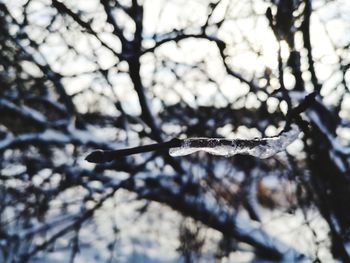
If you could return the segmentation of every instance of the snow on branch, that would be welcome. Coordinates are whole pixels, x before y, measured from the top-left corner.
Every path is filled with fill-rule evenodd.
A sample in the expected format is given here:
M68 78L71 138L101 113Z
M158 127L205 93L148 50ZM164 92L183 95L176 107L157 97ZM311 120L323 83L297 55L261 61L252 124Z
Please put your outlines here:
M171 148L169 151L170 155L175 156L182 156L191 154L200 151L204 151L214 155L229 157L238 154L245 154L254 156L263 159L268 158L282 151L298 137L300 130L296 124L292 124L289 129L274 137L258 138L250 140L234 139L231 140L218 138L191 138L182 140L180 147Z
M45 116L41 113L35 110L25 106L21 107L18 106L12 102L6 99L2 98L0 98L0 109L9 111L11 114L15 114L23 118L31 121L35 123L40 125L45 126L48 122Z
M305 111L314 103L317 92L314 92L307 95L299 105L288 112L286 118L286 125L284 129L279 135L272 137L268 137L249 140L236 139L232 140L217 138L190 138L181 140L176 138L166 142L158 143L130 148L124 149L104 151L100 150L93 151L85 158L88 162L97 163L103 163L115 160L119 158L138 153L170 149L169 152L171 156L184 156L199 151L204 151L211 154L229 157L238 154L245 154L264 159L272 156L279 152L284 151L289 144L296 140L300 132L299 125L304 125L303 121L300 118L300 114ZM298 125L294 124L294 120Z
M27 133L19 135L14 135L10 133L6 135L7 136L0 141L0 152L10 148L20 147L29 145L34 144L43 144L41 145L53 144L57 145L60 144L65 145L63 144L73 143L81 145L89 145L94 147L98 147L109 148L115 146L106 140L98 138L92 131L88 131L80 130L70 126L65 133L61 131L59 131L52 129L47 129L43 132L37 133Z
M295 124L290 125L290 126L277 136L248 140L236 139L232 140L217 138L190 138L181 140L179 139L173 139L167 142L147 145L132 148L108 151L97 150L89 154L86 158L87 161L94 163L102 163L114 160L128 155L157 150L171 149L168 152L173 156L182 156L197 152L198 151L204 151L211 154L229 157L238 154L248 154L262 159L271 157L277 153L282 151L297 138L300 132L299 127Z
M233 216L232 212L222 207L217 203L210 203L205 196L199 196L192 198L182 192L175 189L172 184L167 184L161 183L163 177L157 176L154 180L160 182L152 186L145 184L139 184L135 183L135 177L129 179L128 183L124 183L122 187L139 195L139 197L165 204L184 215L189 216L218 231L240 242L250 245L262 255L283 262L293 262L297 259L306 261L307 257L278 238L270 236L265 230L257 225L252 224L244 215L239 212ZM168 175L165 180L169 180Z

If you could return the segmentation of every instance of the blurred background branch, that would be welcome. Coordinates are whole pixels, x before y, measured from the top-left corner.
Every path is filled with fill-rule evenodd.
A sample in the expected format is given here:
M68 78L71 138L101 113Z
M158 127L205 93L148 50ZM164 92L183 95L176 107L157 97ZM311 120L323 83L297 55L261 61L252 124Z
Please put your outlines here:
M349 3L343 0L227 1L164 1L110 0L88 1L28 0L6 1L0 2L0 206L0 262L7 262L129 262L196 262L272 260L281 261L349 261L349 240L350 214L347 203L350 197L349 168L350 161L349 60ZM165 150L150 152L162 145L166 148L178 145L179 141L191 137L234 139L264 138L278 134L293 121L301 128L301 136L282 152L266 159L239 154L229 158L208 155L201 152L181 158L174 158ZM150 145L137 155L126 154L107 163L91 164L83 158L93 150L111 151L129 148L136 145Z

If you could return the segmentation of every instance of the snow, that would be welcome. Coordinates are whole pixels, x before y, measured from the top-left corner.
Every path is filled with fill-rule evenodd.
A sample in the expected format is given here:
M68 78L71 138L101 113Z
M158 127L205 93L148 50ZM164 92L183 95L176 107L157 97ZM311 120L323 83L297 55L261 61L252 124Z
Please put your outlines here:
M118 147L118 144L105 139L106 138L100 138L103 136L98 136L89 130L87 131L80 130L72 127L68 128L69 133L66 133L52 129L47 129L43 132L37 133L28 133L15 136L11 134L7 134L3 140L0 140L0 151L14 146L21 143L29 143L35 141L46 143L50 143L65 144L72 143L76 142L82 145L86 144L90 144L100 148L105 148L110 149Z
M23 117L36 121L36 122L45 124L47 121L46 117L41 113L37 111L26 106L19 107L15 104L8 100L3 98L0 98L0 107L4 107L11 110L15 112Z
M27 238L32 235L42 232L46 231L54 226L60 225L71 222L80 216L80 214L73 215L69 214L64 215L56 217L49 222L41 223L34 223L32 224L34 225L27 229L16 229L16 232L9 235L14 236L15 236L19 238L19 239L23 239Z
M314 122L327 139L331 146L329 153L330 158L332 159L340 171L345 173L347 170L346 163L345 164L340 155L349 156L350 152L350 147L342 146L339 142L336 137L334 137L330 132L329 133L327 128L320 119L316 112L312 111L309 111L308 114L309 118Z
M332 145L335 150L345 155L350 155L350 147L346 147L341 145L328 131L326 126L324 125L322 120L321 120L316 112L310 110L308 113L309 118L313 121L327 138Z
M216 138L189 138L183 140L181 147L176 147L169 150L170 155L175 156L184 156L200 151L204 151L214 155L229 157L238 154L248 154L263 159L271 157L277 153L285 150L287 146L297 139L300 132L298 125L292 124L290 129L281 133L280 135L273 137L268 137L259 139L247 140L237 140L235 139L231 140Z

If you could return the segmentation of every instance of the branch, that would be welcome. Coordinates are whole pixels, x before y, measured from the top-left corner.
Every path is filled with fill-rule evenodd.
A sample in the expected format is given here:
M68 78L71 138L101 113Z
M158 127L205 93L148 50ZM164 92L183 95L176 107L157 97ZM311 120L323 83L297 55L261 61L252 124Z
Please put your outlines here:
M132 148L108 151L97 150L89 154L86 158L87 162L98 163L102 163L111 161L123 157L134 154L158 150L170 149L169 152L171 156L182 156L194 153L198 151L204 151L211 154L229 157L238 154L246 154L261 158L268 158L283 150L298 137L300 131L297 125L292 125L289 130L284 130L280 135L273 137L269 137L249 140L235 139L231 140L218 138L191 138L182 140L176 138L164 143L159 143L136 147Z
M314 61L312 53L312 49L310 37L310 19L312 11L312 5L311 0L305 0L304 16L304 20L301 26L301 30L303 35L304 46L307 50L307 55L309 67L309 70L311 74L311 81L314 87L315 91L320 92L322 86L319 82L315 72Z
M153 52L160 46L166 43L173 41L177 43L178 42L182 40L190 38L205 39L209 41L214 42L217 46L219 50L225 69L227 73L228 74L236 78L243 83L247 84L251 89L252 90L258 90L258 86L253 82L255 81L250 81L246 79L240 74L230 69L225 60L227 56L224 51L226 47L226 46L225 42L215 37L206 35L207 34L187 34L179 33L178 35L174 36L167 37L163 39L158 41L153 47L146 49L142 51L141 55L143 55L147 53Z
M117 22L112 13L112 8L110 5L109 0L100 0L101 4L102 4L104 9L107 16L107 22L111 24L113 27L113 33L120 38L121 41L123 45L128 44L129 41L126 39L121 28L118 26Z
M91 134L91 132L76 129L72 127L68 127L68 131L64 132L59 131L52 129L47 129L43 132L37 133L27 133L15 136L9 133L6 137L0 140L0 154L7 149L16 148L27 147L34 144L39 145L47 146L48 145L65 145L69 143L81 145L89 145L93 147L99 147L107 149L111 149L111 144L106 141L100 139Z
M57 232L40 244L36 245L28 252L22 255L21 256L21 262L27 262L32 257L49 246L49 245L53 243L59 238L65 235L75 229L76 227L81 225L94 215L95 211L97 211L104 203L107 199L111 198L122 185L128 182L128 180L126 180L115 186L110 193L108 193L99 200L93 207L82 212L81 215L76 217L76 220L74 220L69 224Z
M182 140L175 138L171 140L166 142L158 143L142 146L131 148L116 150L106 151L98 150L94 151L88 155L85 159L89 162L94 163L103 163L118 159L126 156L140 153L167 149L175 147L180 147L182 142Z
M137 193L139 197L165 204L184 215L192 218L201 222L209 227L217 230L231 238L250 245L264 258L275 259L283 261L294 261L296 259L305 259L305 256L276 238L271 237L268 233L264 232L261 228L251 225L249 221L242 217L239 213L234 216L229 212L218 205L207 205L205 197L199 198L192 198L180 191L176 191L171 184L161 184L162 178L157 176L157 181L153 187L147 184L142 186L139 186L131 181L122 187L128 190Z
M173 156L181 156L190 154L201 150L216 155L224 156L228 157L237 154L246 154L261 158L268 158L283 150L298 137L300 130L296 124L291 124L292 121L296 121L299 124L303 124L300 120L299 115L311 106L315 102L316 92L313 92L305 97L305 98L299 105L288 112L286 120L286 125L284 129L279 135L272 137L258 138L250 140L236 139L232 140L219 138L190 138L182 140L175 138L169 141L149 145L141 146L125 149L113 150L107 151L97 150L91 153L85 158L88 162L97 163L103 163L118 159L129 155L158 150L170 149L170 154Z
M277 153L282 151L298 137L300 131L297 125L293 124L289 130L285 130L277 136L272 137L258 138L250 140L235 139L231 140L218 138L191 138L182 140L181 147L178 147L170 149L170 155L175 156L182 156L194 153L198 151L204 151L214 155L229 157L238 154L244 154L254 156L263 159L271 157Z
M90 24L84 21L80 18L78 14L75 13L62 3L56 0L52 0L52 3L59 13L68 15L69 16L78 24L84 29L86 30L86 32L94 36L101 44L103 46L109 50L117 57L121 60L122 60L122 55L118 53L101 39L100 38L97 33L93 30ZM116 36L120 37L119 35ZM110 21L109 18L108 21Z

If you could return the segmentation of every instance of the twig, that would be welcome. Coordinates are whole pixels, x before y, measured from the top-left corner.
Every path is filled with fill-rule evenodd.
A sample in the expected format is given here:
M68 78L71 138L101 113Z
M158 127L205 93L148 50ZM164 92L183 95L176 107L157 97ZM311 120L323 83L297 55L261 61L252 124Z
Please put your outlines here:
M84 159L88 161L88 162L97 163L103 163L118 159L119 158L134 154L153 151L158 150L162 150L181 146L182 140L175 138L171 140L166 142L158 143L147 145L130 148L125 149L113 150L107 151L97 150L91 153Z
M192 147L200 149L209 148L208 152L218 155L224 155L228 156L233 154L223 154L223 149L219 150L221 153L216 153L215 147L230 146L234 148L236 153L247 153L254 156L262 158L270 157L270 155L266 155L266 157L262 157L260 151L259 147L272 147L277 138L279 140L281 135L285 136L290 129L291 122L295 121L300 125L299 115L312 105L315 100L316 92L314 92L305 97L302 103L301 103L287 114L286 126L282 133L275 137L271 137L249 140L231 140L207 138L195 138L184 140L176 138L169 141L147 145L124 149L103 151L104 150L97 150L91 153L85 158L88 162L95 163L103 163L111 161L130 155L146 152L180 147L186 144L188 147ZM284 149L276 147L277 152ZM260 153L258 154L254 153L254 149ZM196 149L192 152L198 151ZM270 145L270 140L272 144Z

